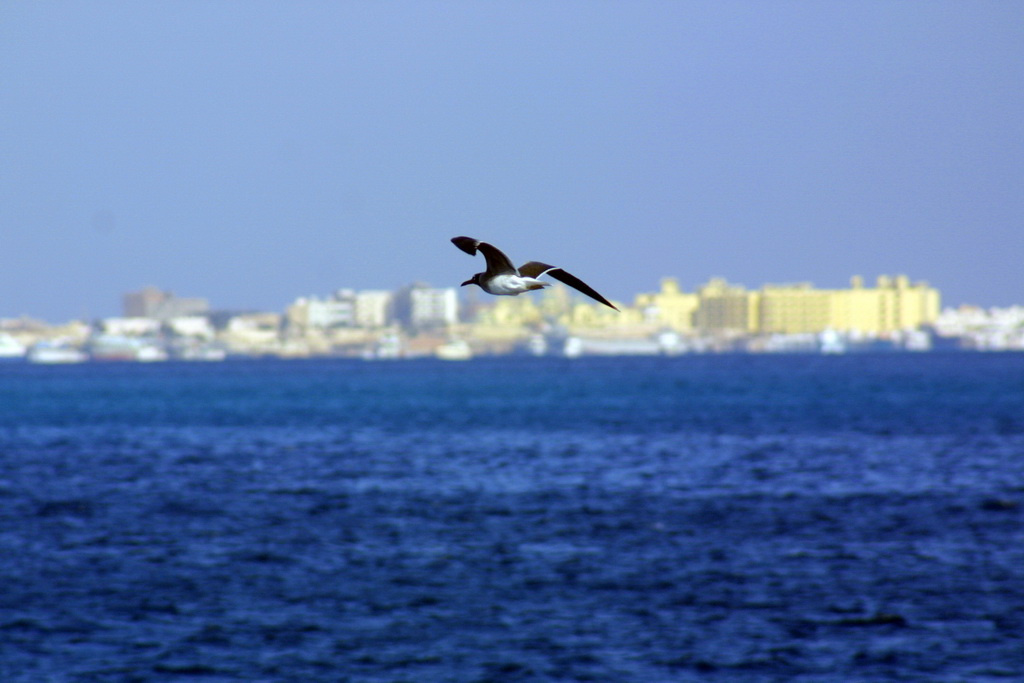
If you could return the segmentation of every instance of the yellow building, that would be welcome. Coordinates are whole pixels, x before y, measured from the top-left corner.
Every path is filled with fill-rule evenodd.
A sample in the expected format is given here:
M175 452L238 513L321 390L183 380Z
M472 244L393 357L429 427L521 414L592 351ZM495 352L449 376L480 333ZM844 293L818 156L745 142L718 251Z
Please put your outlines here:
M548 287L537 295L530 295L530 298L536 301L543 316L547 319L555 319L570 312L574 304L573 297L567 287L556 283L554 286Z
M893 278L884 275L878 277L875 288L864 288L862 277L856 276L851 279L851 289L839 291L831 328L842 331L854 331L877 335L882 335L896 331L913 329L936 322L940 307L940 293L925 282L911 283L904 274Z
M760 292L758 332L791 334L816 333L834 326L834 314L837 292L833 290L815 290L809 282L793 285L765 285Z
M767 285L761 289L759 332L792 334L821 332L827 329L877 336L903 330L915 329L934 322L938 318L940 297L938 291L922 282L911 284L905 275L894 277L879 276L875 288L865 288L861 276L852 277L850 290L816 290L808 283L785 286Z
M518 297L496 297L492 305L481 308L476 319L478 324L512 327L520 327L537 323L542 320L542 313L532 298L527 296Z
M733 285L720 278L714 278L698 290L699 306L695 312L694 319L695 325L701 332L726 333L753 333L758 331L760 293L746 290L742 285Z
M478 309L476 317L470 328L470 336L483 341L502 341L507 342L526 338L530 332L530 328L540 323L543 319L543 314L532 297L521 296L519 297L494 297L493 302L488 305L481 305Z
M878 278L874 288L865 288L861 277L854 276L849 289L835 290L816 289L809 283L786 285L765 285L757 292L715 278L701 288L696 296L698 304L693 316L695 329L705 333L789 334L818 333L828 329L874 336L882 336L898 331L915 329L936 322L940 308L940 293L925 282L911 283L905 275L893 277L883 275Z
M594 303L579 301L574 304L568 313L559 317L558 322L572 332L581 332L589 330L600 329L622 334L632 335L649 332L651 325L645 324L640 309L625 307L617 303L620 310L616 311L600 303Z
M676 278L662 278L660 292L639 294L635 299L634 308L642 312L645 319L680 332L691 332L694 328L694 315L699 306L700 300L697 294L682 292Z

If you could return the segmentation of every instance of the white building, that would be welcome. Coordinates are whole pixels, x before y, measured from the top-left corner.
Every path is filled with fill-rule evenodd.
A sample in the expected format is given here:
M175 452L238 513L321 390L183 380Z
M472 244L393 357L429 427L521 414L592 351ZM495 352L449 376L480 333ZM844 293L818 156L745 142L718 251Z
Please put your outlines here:
M410 323L415 327L424 327L450 325L458 322L458 302L457 291L453 288L440 288L414 287L409 292L410 302Z
M371 329L385 327L391 322L391 312L393 300L393 295L390 291L382 290L361 290L355 294L355 322L358 327Z
M287 310L287 317L289 325L304 329L328 329L338 327L349 327L355 325L355 296L353 290L340 290L328 299L322 299L315 297L299 297Z
M304 330L313 329L323 330L342 327L371 329L385 327L390 323L391 317L392 293L384 290L363 290L339 289L330 298L302 297L296 300L287 310L288 325Z

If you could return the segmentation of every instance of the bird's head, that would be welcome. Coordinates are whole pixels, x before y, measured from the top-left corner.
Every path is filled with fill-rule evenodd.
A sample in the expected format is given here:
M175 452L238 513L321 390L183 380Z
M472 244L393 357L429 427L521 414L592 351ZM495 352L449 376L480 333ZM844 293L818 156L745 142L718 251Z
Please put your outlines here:
M470 279L462 283L460 286L464 286L474 284L480 285L480 281L481 273L478 273L473 275Z

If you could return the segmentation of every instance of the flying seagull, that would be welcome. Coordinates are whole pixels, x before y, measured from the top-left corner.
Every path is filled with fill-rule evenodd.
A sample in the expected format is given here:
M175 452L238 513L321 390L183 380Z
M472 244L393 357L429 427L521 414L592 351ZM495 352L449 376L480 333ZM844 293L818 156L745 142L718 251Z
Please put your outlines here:
M551 284L537 280L540 276L548 275L570 286L592 298L618 311L616 307L584 282L560 268L536 261L528 262L516 269L506 255L491 244L468 237L461 236L450 239L458 248L471 255L482 252L486 260L486 272L475 274L461 286L476 284L489 294L515 296L527 291L538 290Z

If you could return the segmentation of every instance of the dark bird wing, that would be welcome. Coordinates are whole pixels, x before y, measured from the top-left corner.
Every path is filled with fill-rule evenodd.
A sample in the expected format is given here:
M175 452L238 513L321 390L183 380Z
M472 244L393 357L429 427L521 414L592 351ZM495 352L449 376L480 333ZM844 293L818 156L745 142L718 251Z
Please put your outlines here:
M519 274L526 277L536 278L542 275L546 274L600 302L618 311L616 307L608 301L604 297L581 280L563 269L532 260L519 268Z
M501 251L488 243L482 242L469 237L461 236L450 239L462 251L475 256L478 250L484 255L487 265L486 276L490 277L495 275L507 273L515 273L516 270L507 256Z

